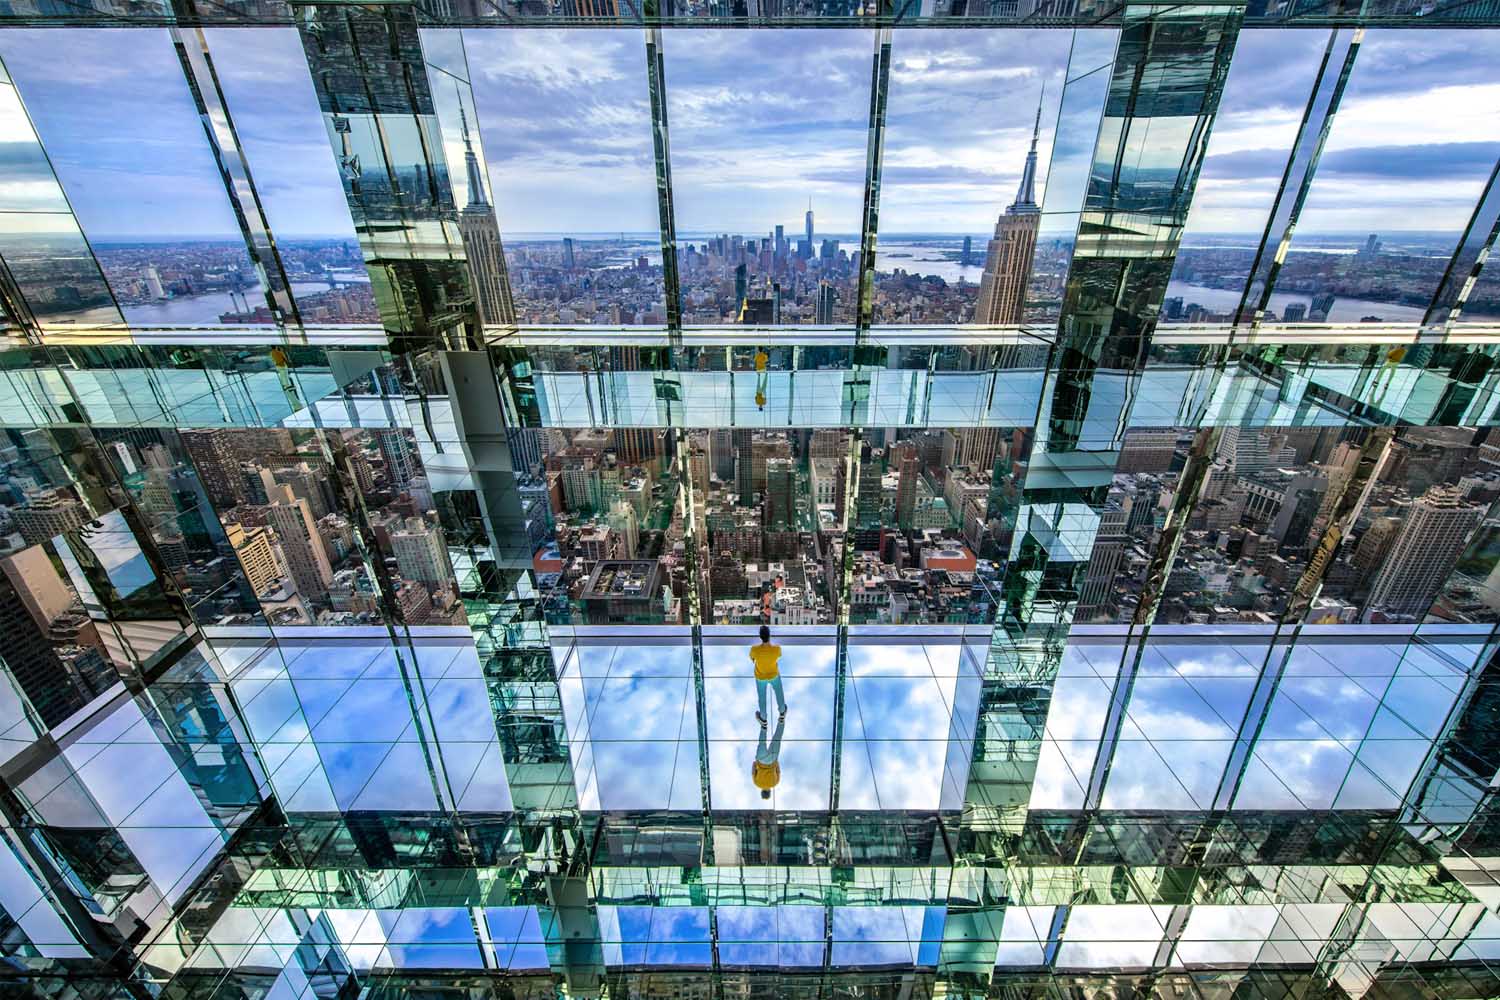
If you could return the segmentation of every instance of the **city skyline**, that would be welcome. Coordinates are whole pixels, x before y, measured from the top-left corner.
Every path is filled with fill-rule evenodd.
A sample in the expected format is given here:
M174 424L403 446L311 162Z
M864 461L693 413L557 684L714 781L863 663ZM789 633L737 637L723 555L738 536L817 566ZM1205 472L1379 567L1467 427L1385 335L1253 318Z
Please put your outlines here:
M823 228L830 232L855 229L863 183L871 35L852 30L818 33L834 43L810 53L765 31L745 43L700 31L667 36L668 99L682 105L671 123L679 230L750 231L795 221L809 193L825 204ZM502 233L653 232L657 222L642 42L634 31L466 32L477 119ZM237 232L166 31L137 28L142 45L110 47L111 29L17 30L0 35L0 50L88 236L99 239L234 236ZM1484 124L1500 105L1500 85L1487 83L1472 50L1474 31L1424 31L1421 45L1387 43L1391 32L1369 31L1321 163L1319 177L1340 192L1336 202L1313 193L1302 229L1309 233L1407 230L1413 217L1460 228L1495 145ZM1003 206L1018 179L1035 95L1061 64L1008 53L987 38L952 42L896 32L884 180L886 233L983 235L994 223L932 225L903 207L937 194L990 216ZM286 237L332 237L352 232L338 182L295 30L216 28L206 34L274 229ZM1189 232L1256 231L1279 171L1322 45L1312 35L1251 28L1243 32L1208 152ZM743 46L767 68L821 65L832 93L769 86L741 112L758 116L742 129L724 130L712 109L723 108L722 61ZM1019 91L1002 120L994 118L957 144L958 123L919 114L960 86L980 86L997 80ZM55 204L36 172L46 166L17 152L13 172L0 182L0 200L15 208ZM795 151L770 187L743 172L769 131ZM112 126L149 103L152 134L134 139ZM734 206L745 183L773 200L747 219ZM1043 128L1038 190L1046 188L1055 87ZM577 193L568 200L538 201L564 177ZM935 142L951 157L941 171L922 157ZM819 129L815 146L789 117L796 114ZM496 87L518 88L531 99L504 104ZM1285 78L1286 87L1250 89L1240 81ZM66 39L72 58L61 59L54 47ZM1039 32L1050 53L1051 41L1069 33ZM555 222L576 209L577 227ZM1407 134L1423 136L1421 143L1392 143ZM551 150L547 171L539 168L542 148ZM609 184L577 184L589 173ZM534 215L543 203L563 211Z

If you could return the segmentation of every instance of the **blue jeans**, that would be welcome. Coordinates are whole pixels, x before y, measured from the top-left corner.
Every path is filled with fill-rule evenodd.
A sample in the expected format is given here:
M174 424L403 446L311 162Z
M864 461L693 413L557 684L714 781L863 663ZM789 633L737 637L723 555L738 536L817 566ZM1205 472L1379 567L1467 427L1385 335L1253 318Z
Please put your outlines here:
M779 711L784 712L786 708L786 703L780 675L768 681L756 679L757 691L760 715L764 718L767 713L768 689L774 690Z

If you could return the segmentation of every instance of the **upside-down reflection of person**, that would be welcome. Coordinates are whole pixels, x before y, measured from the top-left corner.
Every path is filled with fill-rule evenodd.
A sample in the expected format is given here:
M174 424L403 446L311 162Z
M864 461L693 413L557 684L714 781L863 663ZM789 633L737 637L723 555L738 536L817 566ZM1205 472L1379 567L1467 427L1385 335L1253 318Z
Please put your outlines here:
M752 764L751 774L754 785L759 788L762 799L770 799L772 790L779 782L781 778L779 755L785 727L785 716L783 711L769 743L767 744L767 727L762 723L756 755Z

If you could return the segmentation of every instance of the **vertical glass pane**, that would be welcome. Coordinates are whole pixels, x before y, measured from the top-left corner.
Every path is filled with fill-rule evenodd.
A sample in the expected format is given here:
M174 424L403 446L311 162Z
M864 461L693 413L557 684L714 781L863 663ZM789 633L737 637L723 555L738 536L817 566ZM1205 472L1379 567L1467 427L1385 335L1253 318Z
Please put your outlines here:
M11 79L0 70L0 141L6 151L5 172L0 185L0 252L34 316L43 324L120 322L120 317L103 277L71 213L71 209Z
M168 32L156 29L78 29L65 32L27 29L0 34L0 50L128 322L145 325L234 321L234 317L252 310L263 294L231 208ZM96 68L92 74L77 73L80 64Z
M734 31L667 32L664 43L680 277L684 301L683 324L848 324L853 323L869 126L868 115L875 35L863 30L829 30L812 33L786 30Z
M881 177L880 231L875 291L875 323L1017 322L1033 254L1035 236L1071 40L1067 32L975 30L948 32L906 30L895 33ZM1013 276L1009 294L984 282L985 272L999 267L1001 274L988 279L1005 287L1005 274ZM982 287L990 292L978 316L975 308ZM1035 127L1039 129L1034 158L1028 157Z
M118 680L105 646L58 554L65 545L61 538L0 557L0 618L6 639L3 661L17 687L45 726L57 726Z
M1063 92L1052 142L1050 163L1038 167L1047 180L1023 320L1027 322L1055 322L1059 315L1093 159L1119 34L1115 29L1086 29L1073 32Z
M263 623L259 606L212 506L179 434L164 430L137 429L100 432L104 449L149 531L168 573L200 625Z
M1491 63L1474 60L1473 53L1495 43L1493 33L1464 30L1422 32L1420 45L1406 32L1379 29L1369 32L1357 58L1276 287L1280 311L1301 303L1309 320L1410 322L1420 321L1500 151L1492 122L1500 111L1500 92Z
M358 517L344 505L344 489L316 431L258 430L224 430L183 431L182 439L207 496L216 509L228 543L239 560L250 589L273 625L344 624L377 624L382 621L377 584L367 568L357 543ZM383 495L397 496L401 489L391 485L420 471L413 456L396 445L389 459L383 451L362 465L352 456L353 473L366 497L375 502ZM401 530L405 523L392 514L393 530ZM411 501L409 509L431 506ZM407 595L417 608L417 591ZM401 439L405 432L390 432Z
M1292 148L1328 38L1323 31L1245 30L1239 36L1162 311L1163 322L1207 322L1228 320L1237 308ZM1274 303L1273 308L1279 318L1284 308ZM1266 87L1266 80L1275 78L1278 86Z
M379 323L379 316L310 76L300 38L293 28L206 29L214 67L304 323L314 324ZM264 309L264 303L251 302L252 312ZM269 315L251 321L267 322Z
M1127 430L1097 531L1090 561L1074 618L1075 623L1130 623L1139 604L1151 562L1159 546L1166 515L1170 511L1192 437L1191 429L1138 427Z
M640 32L628 30L545 30L537 31L471 31L464 34L478 120L470 123L481 135L519 323L661 325L665 323L659 220L644 46ZM455 181L461 171L449 150ZM434 87L442 86L442 75L433 73ZM473 196L465 177L463 196Z

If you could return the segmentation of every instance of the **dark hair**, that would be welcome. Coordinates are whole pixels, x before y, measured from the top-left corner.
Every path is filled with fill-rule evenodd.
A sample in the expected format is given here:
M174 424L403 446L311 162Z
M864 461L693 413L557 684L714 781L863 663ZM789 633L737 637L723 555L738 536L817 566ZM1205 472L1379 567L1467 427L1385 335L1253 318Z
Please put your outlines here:
M761 798L765 799L769 799L771 796L771 791L768 789L761 789Z
M762 625L759 631L759 635L762 642L770 643L770 631L768 626Z

